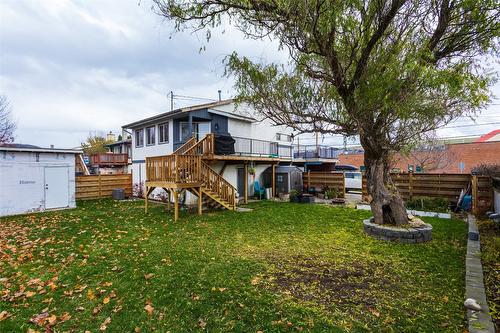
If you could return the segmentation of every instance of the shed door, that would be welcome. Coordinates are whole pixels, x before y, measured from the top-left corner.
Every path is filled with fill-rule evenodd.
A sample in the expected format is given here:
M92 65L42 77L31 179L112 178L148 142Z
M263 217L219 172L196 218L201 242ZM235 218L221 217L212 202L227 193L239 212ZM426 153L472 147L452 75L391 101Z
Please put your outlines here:
M69 207L69 168L65 167L45 167L45 208L47 209Z

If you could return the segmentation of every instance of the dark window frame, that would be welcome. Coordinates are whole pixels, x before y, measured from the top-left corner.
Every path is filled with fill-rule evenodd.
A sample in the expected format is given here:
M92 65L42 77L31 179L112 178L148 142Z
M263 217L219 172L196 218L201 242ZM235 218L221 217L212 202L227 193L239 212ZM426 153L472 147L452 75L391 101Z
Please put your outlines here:
M144 132L145 132L144 128L139 129L135 130L135 147L137 148L144 147ZM142 140L137 140L140 138ZM140 133L140 137L139 135Z

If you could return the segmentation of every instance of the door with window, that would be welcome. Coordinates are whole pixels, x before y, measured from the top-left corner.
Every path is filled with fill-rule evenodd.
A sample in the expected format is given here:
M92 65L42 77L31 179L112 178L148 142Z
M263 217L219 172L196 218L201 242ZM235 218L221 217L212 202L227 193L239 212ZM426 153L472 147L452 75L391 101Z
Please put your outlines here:
M48 209L68 207L69 205L69 167L45 167L45 208Z
M207 134L211 133L211 123L209 122L193 122L192 124L192 128L193 134L194 134L197 141L198 141L204 138ZM185 122L181 122L180 125L180 142L184 142L191 137L191 133L189 131L189 123Z

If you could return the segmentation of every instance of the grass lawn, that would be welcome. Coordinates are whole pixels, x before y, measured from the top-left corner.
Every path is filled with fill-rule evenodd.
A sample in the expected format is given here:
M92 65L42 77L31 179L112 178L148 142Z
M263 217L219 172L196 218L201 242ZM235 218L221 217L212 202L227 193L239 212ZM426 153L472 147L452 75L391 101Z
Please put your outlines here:
M250 205L252 212L217 211L198 216L184 212L178 222L173 222L171 213L165 213L164 206L154 204L148 216L143 213L143 201L119 202L104 200L79 202L78 209L5 218L0 219L0 332L26 332L30 329L43 332L49 325L54 331L171 332L201 331L218 332L289 332L304 331L327 332L436 332L440 331L461 332L465 329L465 313L463 309L466 235L465 222L426 218L434 227L432 242L418 245L395 244L371 239L363 234L362 219L369 216L370 212L329 206L263 202Z

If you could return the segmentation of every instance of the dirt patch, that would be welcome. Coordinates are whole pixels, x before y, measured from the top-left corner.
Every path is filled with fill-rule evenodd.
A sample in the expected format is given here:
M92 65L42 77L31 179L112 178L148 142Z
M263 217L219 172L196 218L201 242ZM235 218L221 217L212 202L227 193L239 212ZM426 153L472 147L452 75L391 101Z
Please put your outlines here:
M397 280L396 278L389 280L383 267L376 263L364 264L358 262L337 264L323 261L317 258L311 258L297 256L283 260L275 258L271 259L272 267L268 275L259 278L270 290L291 296L302 301L312 302L326 307L335 306L364 306L368 308L375 307L383 294L390 294Z

